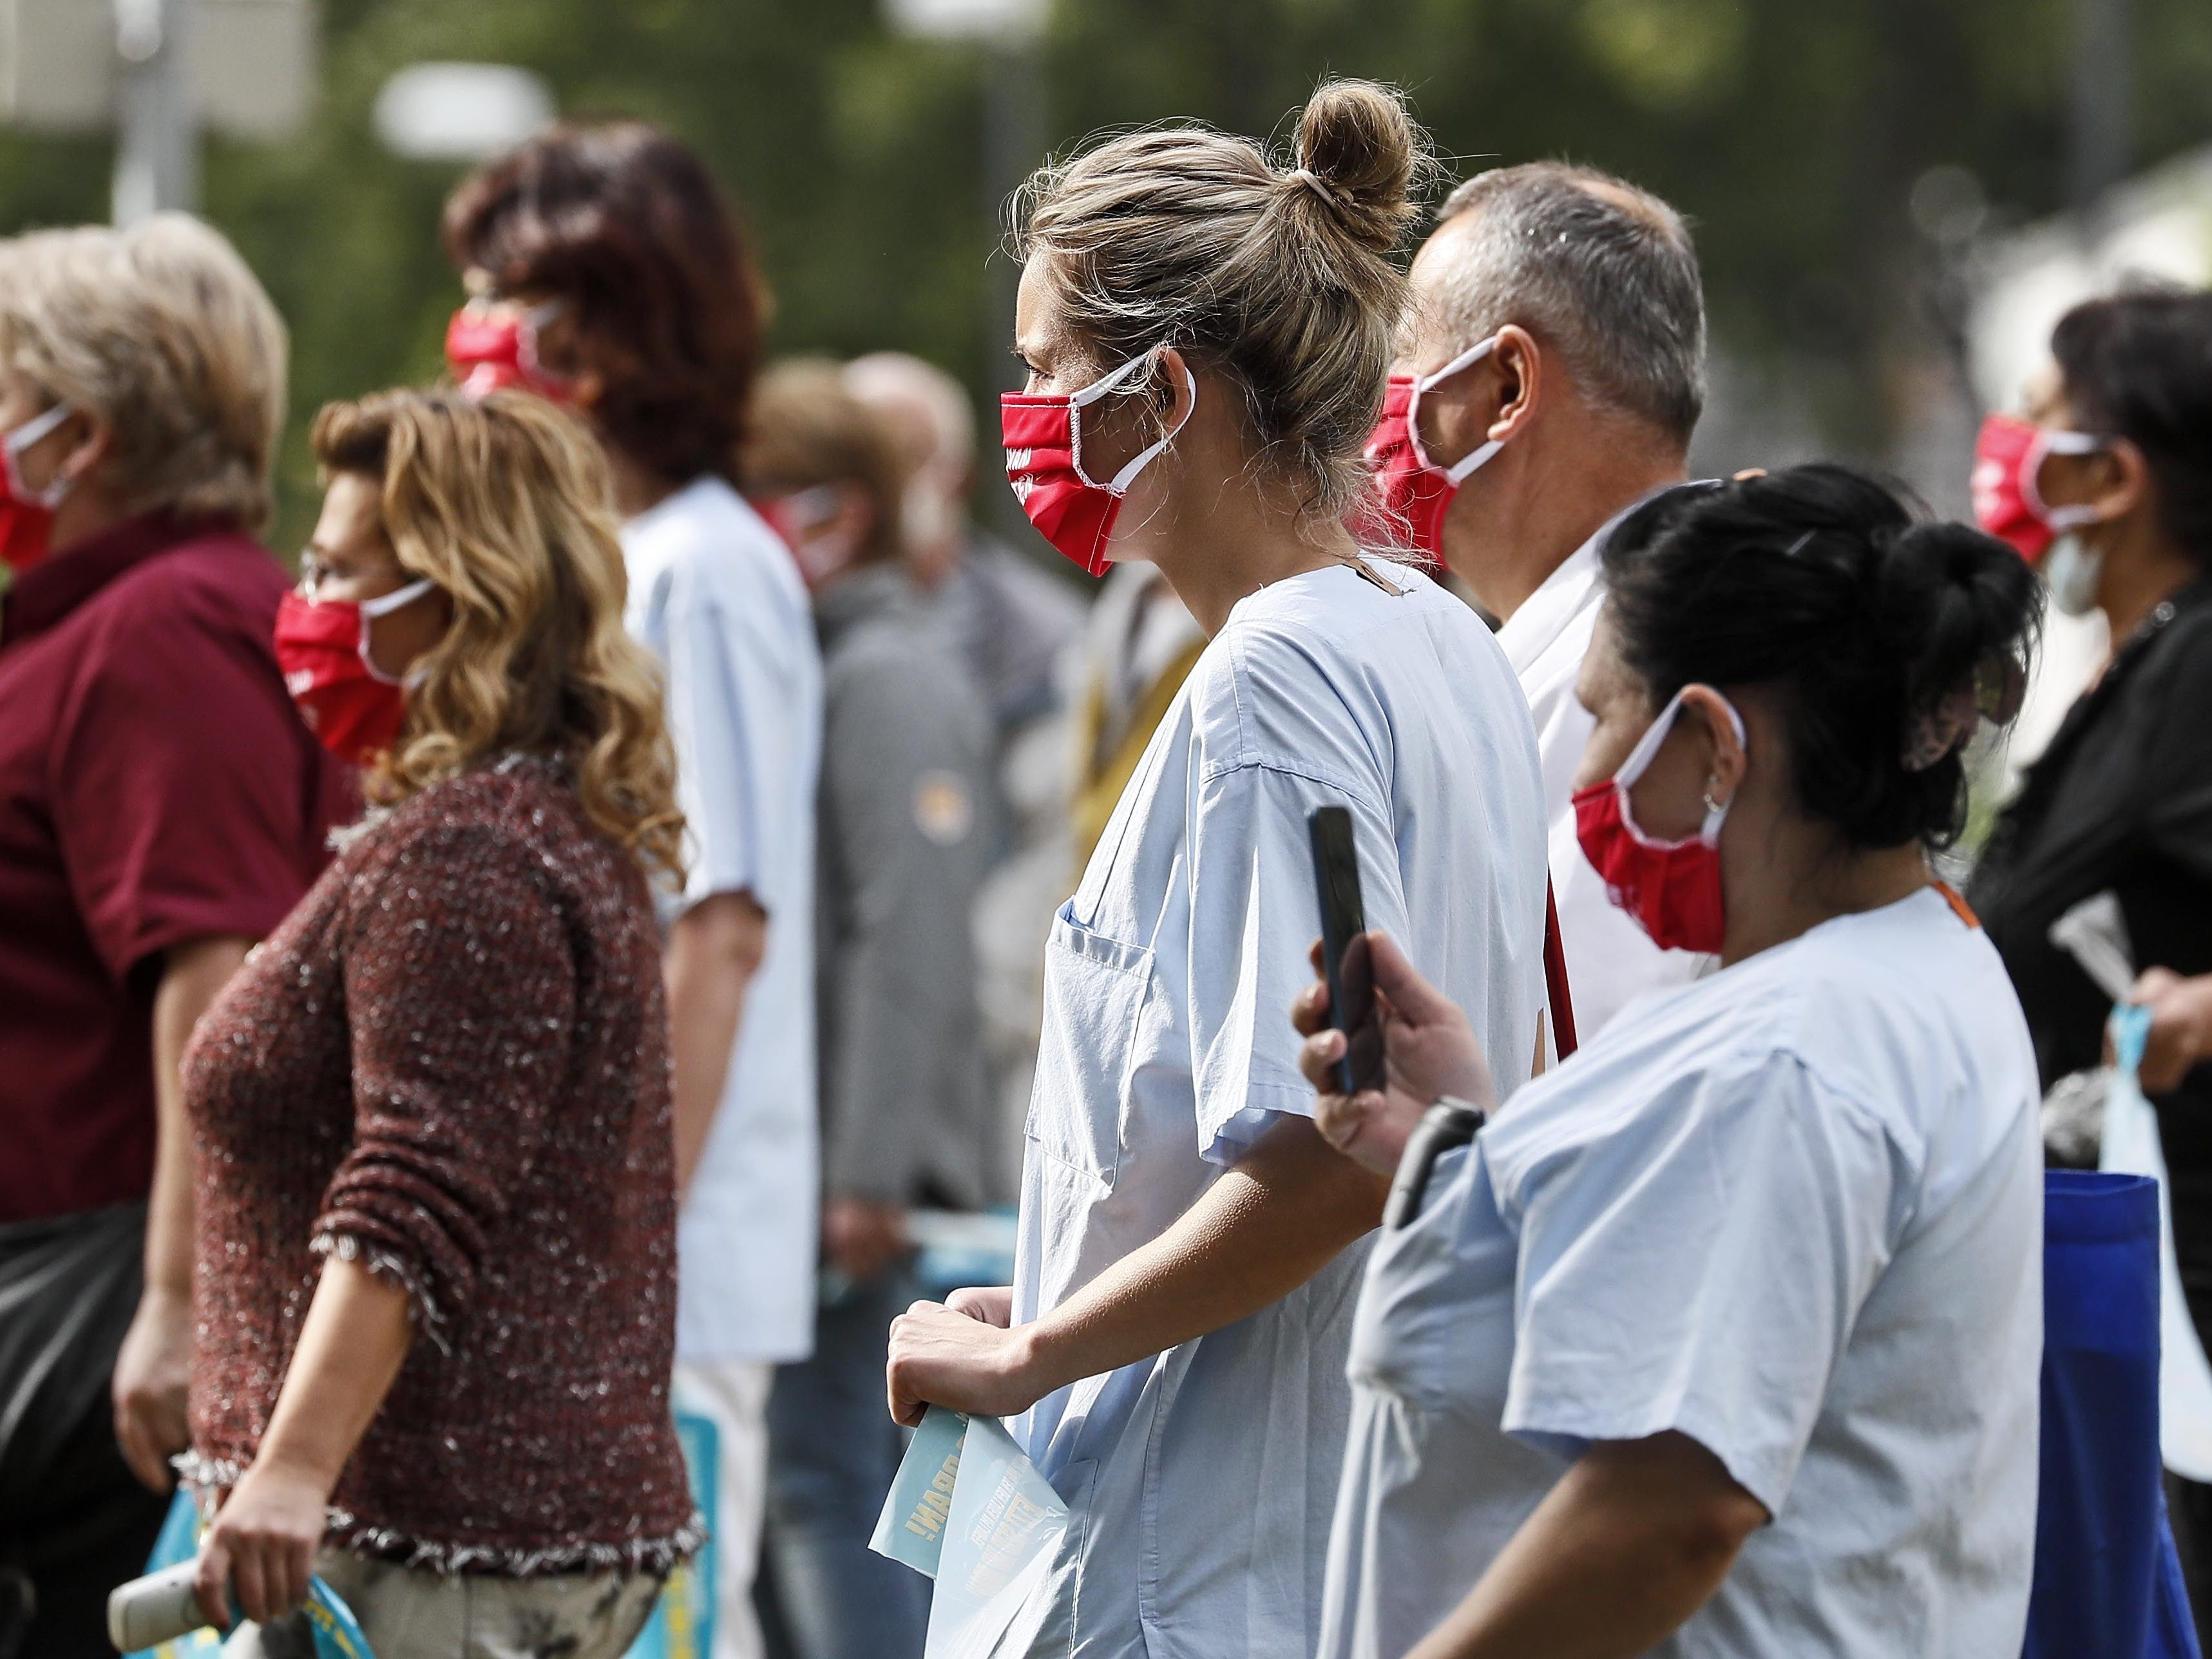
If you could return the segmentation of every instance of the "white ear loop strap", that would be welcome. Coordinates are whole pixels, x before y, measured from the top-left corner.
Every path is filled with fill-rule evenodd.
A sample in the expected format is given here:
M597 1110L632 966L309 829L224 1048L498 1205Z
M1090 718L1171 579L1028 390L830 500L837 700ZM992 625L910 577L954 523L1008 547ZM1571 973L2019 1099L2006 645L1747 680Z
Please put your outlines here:
M1142 451L1120 469L1111 480L1103 484L1092 478L1084 466L1081 455L1080 410L1109 392L1151 363L1162 348L1155 348L1152 351L1143 354L1070 397L1071 459L1074 471L1085 484L1105 489L1120 497L1147 465L1169 446L1195 409L1195 378L1186 364L1182 371L1190 403L1183 421Z
M0 447L3 451L9 486L12 494L47 508L57 507L68 492L75 480L58 476L42 490L33 491L22 482L19 470L20 454L58 428L72 411L69 404L56 404L6 434Z
M2091 433L2041 428L2021 466L2021 489L2023 501L2050 529L2063 532L2098 520L2098 509L2087 503L2053 506L2043 501L2038 483L2044 459L2053 454L2076 456L2098 453L2108 447L2108 440Z
M403 608L436 589L437 584L428 579L421 579L392 592L359 603L361 623L359 653L363 667L372 678L388 684L405 684L403 677L387 675L378 668L370 652L369 623Z
M1623 822L1644 844L1663 849L1686 845L1689 839L1668 842L1648 836L1634 823L1627 793L1644 772L1671 731L1688 687L1685 686L1674 694L1614 774L1613 785L1620 794ZM1710 807L1695 838L1713 845L1733 801ZM1721 701L1740 745L1748 748L1747 732L1738 711L1724 696Z
M1440 368L1413 381L1407 404L1407 426L1415 455L1424 469L1442 474L1456 487L1503 447L1501 440L1489 440L1449 467L1440 467L1430 459L1420 437L1418 417L1420 396L1440 382L1466 370L1493 352L1498 341L1495 334L1473 346Z

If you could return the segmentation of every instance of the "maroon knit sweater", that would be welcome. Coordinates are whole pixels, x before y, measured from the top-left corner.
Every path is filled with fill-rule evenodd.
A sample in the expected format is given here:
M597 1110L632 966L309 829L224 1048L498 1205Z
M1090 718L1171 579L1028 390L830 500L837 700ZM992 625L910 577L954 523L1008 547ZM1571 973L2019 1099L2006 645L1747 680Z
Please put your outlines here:
M199 1170L190 1479L227 1486L255 1454L326 1255L359 1261L409 1291L418 1331L403 1370L335 1488L332 1541L422 1565L509 1574L586 1567L666 1567L699 1538L669 1402L676 1292L672 1103L659 949L647 886L635 861L595 831L556 763L518 757L431 787L359 833L283 925L254 954L198 1027L185 1066Z

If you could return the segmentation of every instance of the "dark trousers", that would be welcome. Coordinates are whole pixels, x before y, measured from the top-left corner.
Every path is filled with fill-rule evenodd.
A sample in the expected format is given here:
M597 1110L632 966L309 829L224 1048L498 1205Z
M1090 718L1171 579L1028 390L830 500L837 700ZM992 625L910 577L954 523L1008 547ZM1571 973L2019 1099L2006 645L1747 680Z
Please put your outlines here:
M112 1659L106 1632L105 1601L114 1586L142 1574L170 1501L142 1487L125 1466L114 1437L110 1383L115 1359L139 1298L145 1206L137 1204L0 1227L0 1659Z
M769 1409L769 1464L762 1581L773 1608L768 1639L777 1659L919 1659L927 1627L929 1584L921 1575L866 1547L903 1450L905 1437L888 1415L884 1387L888 1323L914 1299L912 1284L896 1273L817 1311L815 1354L808 1360L779 1368Z
M111 1410L103 1397L82 1419L63 1444L40 1496L0 1519L0 1581L27 1582L32 1606L17 1648L8 1649L9 1585L0 1582L0 1659L115 1659L106 1628L106 1596L117 1585L142 1575L171 1501L143 1487L125 1465L114 1436Z
M2212 1656L2212 1487L2167 1473L2164 1480L2170 1519L2189 1596L2200 1650Z

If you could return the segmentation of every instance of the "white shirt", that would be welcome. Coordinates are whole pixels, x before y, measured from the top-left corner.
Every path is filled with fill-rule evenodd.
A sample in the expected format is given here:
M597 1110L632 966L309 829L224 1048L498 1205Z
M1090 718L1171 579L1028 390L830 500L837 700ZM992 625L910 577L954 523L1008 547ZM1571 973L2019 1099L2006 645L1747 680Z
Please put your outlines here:
M1632 917L1609 900L1605 884L1580 849L1571 801L1573 776L1595 721L1574 695L1576 684L1606 592L1597 549L1614 521L1610 521L1561 564L1498 630L1498 637L1520 680L1535 726L1550 825L1548 854L1577 1037L1589 1042L1628 1002L1647 991L1685 983L1709 967L1712 958L1699 953L1660 950Z
M1502 652L1471 611L1419 574L1380 564L1401 596L1338 566L1277 583L1239 602L1164 717L1048 942L1043 1035L1031 1105L1017 1254L1014 1318L1031 1321L1167 1228L1279 1116L1311 1115L1287 1009L1312 975L1306 952L1320 930L1307 814L1324 804L1352 811L1368 926L1390 931L1471 1015L1509 1085L1526 1075L1542 1006L1542 808L1533 732ZM1111 1659L1274 1659L1310 1652L1319 1620L1321 1569L1351 1399L1343 1369L1362 1246L1275 1305L1218 1332L1048 1396L1018 1423L1017 1436L1072 1509L1051 1578L1004 1651Z
M797 1359L811 1351L817 1239L813 851L822 728L822 672L808 595L786 546L726 481L704 476L627 523L623 535L629 580L628 626L665 664L668 720L678 757L679 803L687 818L687 880L675 912L715 894L749 890L769 917L765 955L749 988L720 1103L679 1218L678 1358L685 1362Z
M2020 1006L1995 949L1932 888L1877 911L1835 920L1712 976L1639 1003L1589 1048L1515 1097L1466 1151L1441 1159L1420 1214L1376 1244L1361 1296L1351 1364L1358 1397L1329 1565L1324 1659L1395 1659L1460 1602L1573 1460L1592 1443L1678 1431L1702 1443L1775 1518L1749 1539L1715 1597L1655 1652L1664 1659L1772 1659L1773 1656L2018 1655L2024 1636L2035 1535L2041 1345L2041 1156L2036 1062Z

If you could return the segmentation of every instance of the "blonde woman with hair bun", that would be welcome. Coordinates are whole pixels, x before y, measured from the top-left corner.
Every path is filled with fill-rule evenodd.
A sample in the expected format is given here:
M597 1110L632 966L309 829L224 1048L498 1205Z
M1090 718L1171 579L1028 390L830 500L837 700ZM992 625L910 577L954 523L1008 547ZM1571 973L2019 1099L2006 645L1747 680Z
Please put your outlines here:
M1391 257L1416 216L1410 192L1426 169L1422 139L1396 94L1364 82L1331 82L1315 93L1290 154L1192 126L1131 132L1040 172L1027 191L1017 345L1030 379L1002 410L1010 478L1039 531L1095 574L1114 561L1152 561L1210 636L1048 938L1043 1038L1028 1128L1015 1284L919 1304L894 1324L888 1383L894 1415L913 1422L928 1403L1018 1418L1017 1435L1071 1510L1051 1571L997 1651L1117 1659L1310 1654L1319 1633L1321 1574L1351 1404L1345 1369L1352 1302L1384 1185L1321 1138L1285 1017L1320 927L1307 821L1322 806L1349 814L1370 926L1389 930L1474 1010L1510 1088L1526 1077L1543 1006L1544 819L1532 728L1510 666L1477 617L1423 575L1360 549L1347 529L1407 295Z
M235 1601L257 1624L295 1618L312 1571L348 1601L380 1659L449 1659L503 1651L526 1629L532 1650L612 1659L635 1637L669 1569L701 1540L669 1409L675 1322L675 1192L667 1024L651 880L679 880L680 816L656 674L623 628L625 580L600 450L574 419L533 396L398 392L325 409L313 429L328 494L276 637L289 688L324 743L366 764L372 817L202 1022L185 1068L201 1171L189 1481L224 1502L203 1542L198 1585L210 1618ZM227 1653L293 1652L290 1635L251 1632Z

